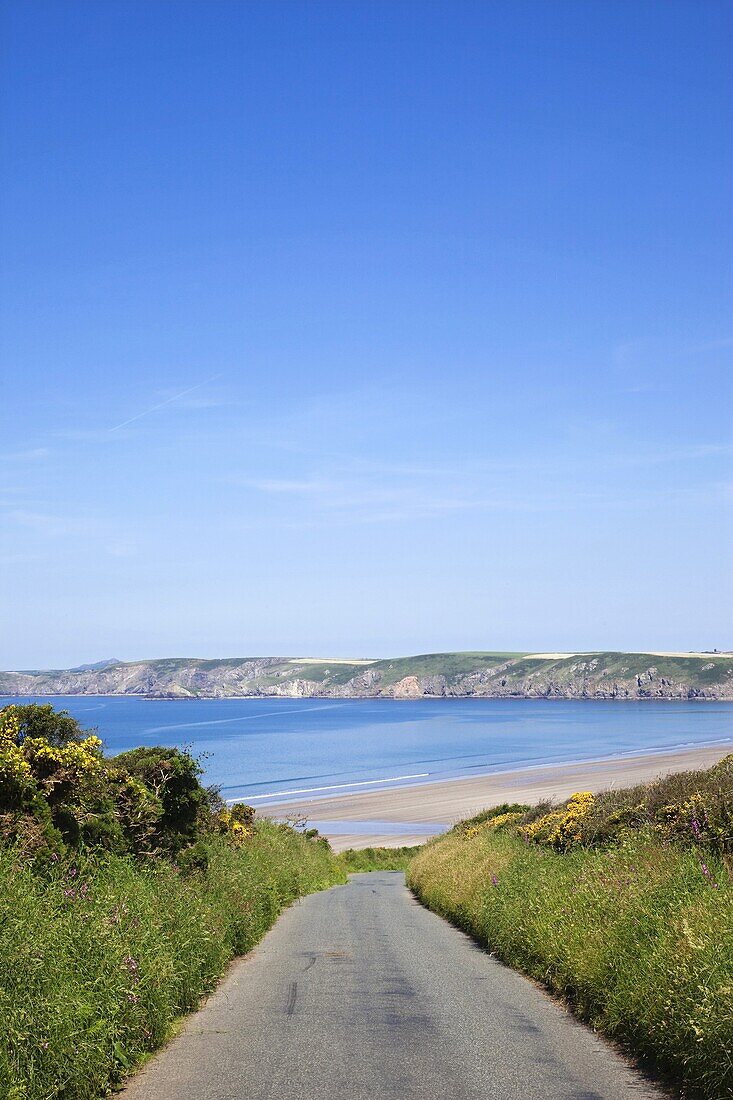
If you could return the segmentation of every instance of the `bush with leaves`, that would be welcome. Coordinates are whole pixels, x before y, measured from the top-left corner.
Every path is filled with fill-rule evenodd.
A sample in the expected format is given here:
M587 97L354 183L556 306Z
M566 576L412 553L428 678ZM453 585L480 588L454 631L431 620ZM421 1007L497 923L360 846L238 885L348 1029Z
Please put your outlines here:
M204 788L198 779L202 773L201 765L186 752L177 749L156 746L135 748L112 759L115 765L140 782L156 797L162 809L155 832L155 842L163 849L174 851L194 842L201 833L211 826L212 811L219 806L218 792Z
M215 813L223 807L216 792L200 785L201 766L187 753L174 748L138 748L114 758L104 757L100 738L82 730L75 718L47 704L12 705L0 711L0 840L20 845L37 859L66 847L100 848L120 854L176 853L217 827Z

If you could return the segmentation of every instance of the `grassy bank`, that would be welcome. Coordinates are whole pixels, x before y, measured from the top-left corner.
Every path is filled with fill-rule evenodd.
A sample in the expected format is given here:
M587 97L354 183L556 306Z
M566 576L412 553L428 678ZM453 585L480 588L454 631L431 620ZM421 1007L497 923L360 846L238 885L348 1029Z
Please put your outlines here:
M253 822L249 806L225 807L215 791L201 787L197 763L184 753L164 748L139 749L116 758L103 757L99 740L84 734L73 720L46 707L26 706L0 710L0 1095L6 1100L97 1100L169 1036L178 1016L195 1008L235 955L248 951L294 898L345 880L345 871L325 841L302 835L285 825Z
M337 857L347 872L352 873L367 872L385 870L406 871L411 860L420 849L420 846L404 846L395 848L377 847L369 847L362 849L347 849Z
M345 875L325 844L302 838L286 827L258 824L244 846L234 848L222 837L204 843L196 858L207 857L208 866L183 873L175 863L160 859L141 866L128 857L93 855L58 860L42 876L19 864L12 851L0 851L0 1093L9 1100L93 1100L166 1039L177 1016L196 1007L201 996L212 989L232 957L247 952L273 923L281 909L300 895L343 881Z
M474 936L508 964L534 977L565 998L582 1018L670 1076L686 1095L719 1100L733 1096L733 891L730 868L733 839L733 757L709 772L687 773L647 786L597 797L582 795L559 807L503 807L459 825L444 837L426 845L410 864L407 881L421 901Z

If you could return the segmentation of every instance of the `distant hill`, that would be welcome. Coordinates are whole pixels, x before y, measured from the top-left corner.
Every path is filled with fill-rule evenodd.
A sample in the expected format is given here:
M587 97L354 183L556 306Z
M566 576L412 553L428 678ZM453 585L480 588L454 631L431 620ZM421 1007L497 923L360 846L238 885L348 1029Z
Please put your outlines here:
M315 658L259 657L215 659L174 658L133 662L106 661L69 670L0 672L0 694L123 694L162 698L203 698L254 696L357 698L432 698L436 697L658 699L733 700L733 653L666 653L598 652L567 654L544 654L493 652L433 653L381 660L354 660Z
M94 663L79 665L69 671L73 672L101 671L121 663L117 658L111 658L113 659L103 660Z

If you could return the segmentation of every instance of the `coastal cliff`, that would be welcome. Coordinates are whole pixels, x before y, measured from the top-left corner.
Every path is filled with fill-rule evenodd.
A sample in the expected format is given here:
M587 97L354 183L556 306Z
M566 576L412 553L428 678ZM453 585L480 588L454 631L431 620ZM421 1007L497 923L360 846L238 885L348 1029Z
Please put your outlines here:
M155 698L212 698L248 696L411 699L448 697L602 699L620 700L667 699L733 700L733 653L680 654L608 652L572 654L533 654L475 652L432 654L383 660L354 661L275 657L206 660L181 658L132 662L110 661L68 670L0 672L0 695L137 695Z

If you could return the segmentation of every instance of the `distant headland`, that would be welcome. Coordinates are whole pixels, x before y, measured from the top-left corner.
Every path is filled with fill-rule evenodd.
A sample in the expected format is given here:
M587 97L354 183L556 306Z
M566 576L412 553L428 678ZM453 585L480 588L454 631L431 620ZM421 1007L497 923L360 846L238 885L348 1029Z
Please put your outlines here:
M172 658L128 662L109 660L65 670L0 671L0 695L136 695L151 698L295 697L420 699L425 698L536 698L632 700L733 700L733 653L716 651L691 653L639 652L526 653L481 651L437 653L387 659L359 659L299 657L254 657L214 659Z

